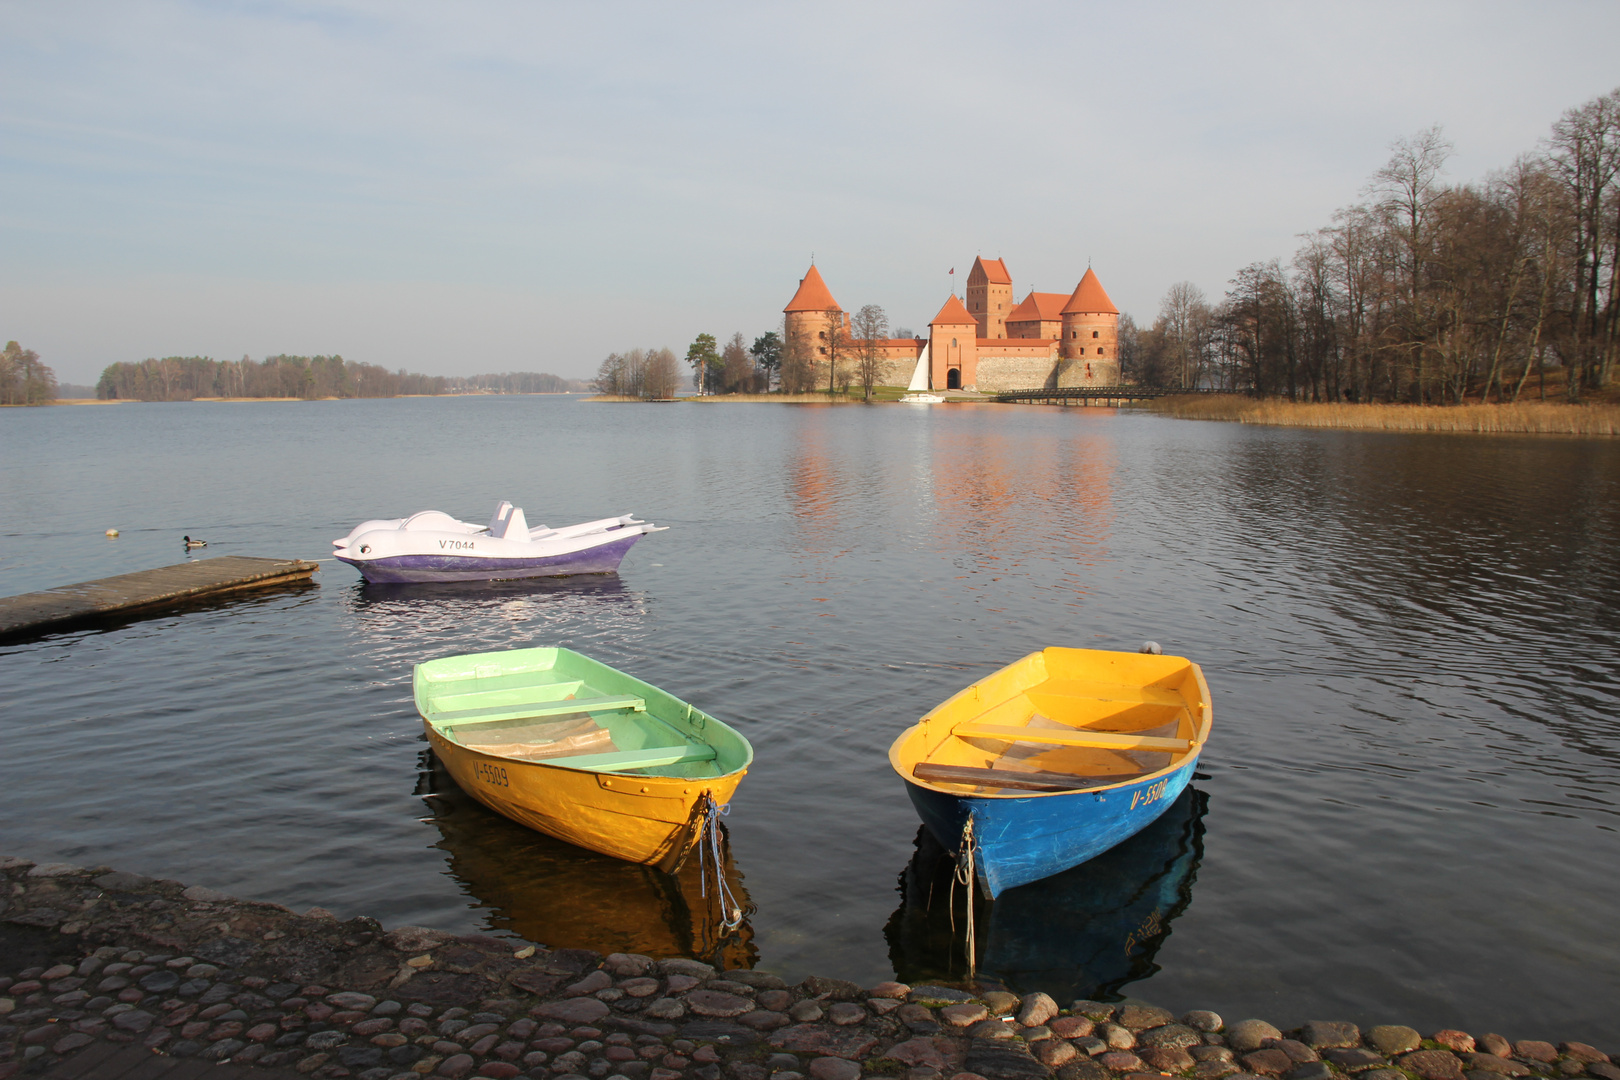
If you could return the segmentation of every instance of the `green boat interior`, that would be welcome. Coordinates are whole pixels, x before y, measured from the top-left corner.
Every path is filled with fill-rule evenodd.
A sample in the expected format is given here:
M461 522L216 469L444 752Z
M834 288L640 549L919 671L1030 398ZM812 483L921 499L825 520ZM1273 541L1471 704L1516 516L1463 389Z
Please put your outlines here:
M746 742L728 727L655 687L566 649L532 649L443 659L418 665L415 681L418 710L440 736L471 750L515 761L553 764L583 770L699 779L717 777L746 766L752 756Z

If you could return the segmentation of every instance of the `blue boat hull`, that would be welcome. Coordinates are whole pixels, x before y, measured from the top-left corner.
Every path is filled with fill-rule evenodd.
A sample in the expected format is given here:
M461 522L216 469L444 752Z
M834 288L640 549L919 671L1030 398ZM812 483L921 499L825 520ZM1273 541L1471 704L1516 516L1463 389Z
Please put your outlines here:
M908 794L924 824L947 851L957 852L965 823L971 814L977 850L976 865L981 886L992 899L1005 890L1051 876L1094 857L1141 831L1163 814L1189 784L1198 758L1195 753L1171 771L1107 790L1010 797L947 794L906 780Z

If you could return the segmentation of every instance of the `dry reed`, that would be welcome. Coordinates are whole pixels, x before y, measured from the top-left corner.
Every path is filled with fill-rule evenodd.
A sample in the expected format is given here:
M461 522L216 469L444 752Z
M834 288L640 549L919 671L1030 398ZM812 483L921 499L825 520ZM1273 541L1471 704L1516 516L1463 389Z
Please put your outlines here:
M824 393L808 393L734 394L691 396L674 399L658 399L665 401L716 403L769 403L776 404L789 403L842 404L852 402L859 403L859 398L830 397ZM636 402L644 400L636 396L613 395L597 395L582 399L587 402Z
M1542 402L1432 406L1389 404L1308 403L1221 395L1168 397L1151 404L1152 409L1178 418L1224 420L1267 425L1366 430L1506 434L1553 434L1591 436L1620 435L1620 407L1612 404L1576 405Z

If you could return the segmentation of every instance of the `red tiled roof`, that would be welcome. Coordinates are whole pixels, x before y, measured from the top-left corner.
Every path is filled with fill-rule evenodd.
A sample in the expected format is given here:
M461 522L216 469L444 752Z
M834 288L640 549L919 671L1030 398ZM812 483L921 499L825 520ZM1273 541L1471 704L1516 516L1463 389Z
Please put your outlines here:
M1006 316L1006 322L1059 321L1064 307L1070 298L1070 294L1039 293L1032 292Z
M825 284L816 267L812 264L791 301L783 310L785 312L842 310Z
M953 293L929 325L976 325L977 321L966 309L958 298Z
M1104 290L1094 272L1088 268L1068 302L1063 309L1063 313L1119 313Z
M1003 284L1011 284L1011 279L1002 259L986 260L981 257L976 257L975 267L983 270L988 283Z

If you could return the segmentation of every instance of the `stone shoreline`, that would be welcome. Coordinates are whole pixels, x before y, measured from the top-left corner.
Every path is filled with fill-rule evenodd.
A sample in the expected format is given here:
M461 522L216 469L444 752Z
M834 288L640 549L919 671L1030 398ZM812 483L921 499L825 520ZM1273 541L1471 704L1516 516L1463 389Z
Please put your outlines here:
M1154 1080L1173 1075L1199 1080L1494 1080L1516 1077L1620 1079L1620 1068L1595 1047L1444 1030L1423 1035L1409 1027L1314 1021L1288 1032L1256 1019L1228 1023L1211 1011L1174 1015L1144 1002L1058 1004L1043 992L1024 995L885 983L869 987L815 976L792 986L760 970L719 971L699 961L530 945L483 935L456 935L420 927L384 928L365 916L342 922L318 907L305 912L133 874L0 857L0 1080L40 1074L98 1041L134 1044L160 1055L294 1070L318 1080L517 1080L939 1080Z

